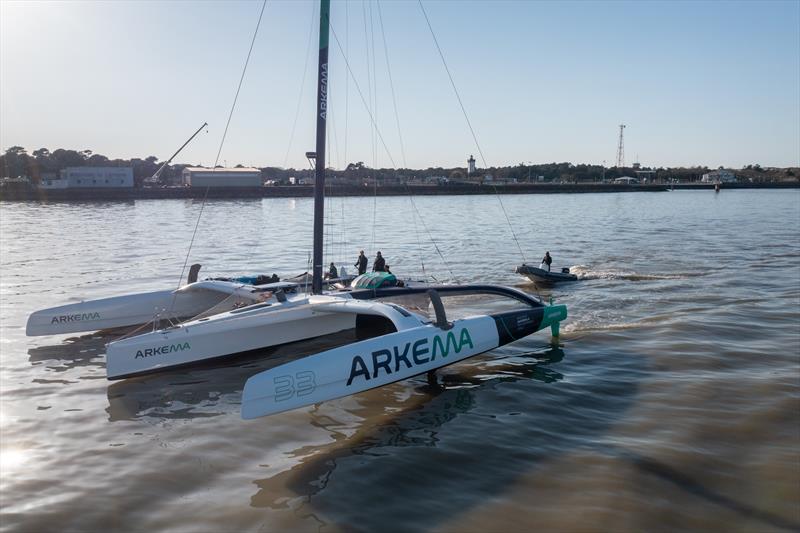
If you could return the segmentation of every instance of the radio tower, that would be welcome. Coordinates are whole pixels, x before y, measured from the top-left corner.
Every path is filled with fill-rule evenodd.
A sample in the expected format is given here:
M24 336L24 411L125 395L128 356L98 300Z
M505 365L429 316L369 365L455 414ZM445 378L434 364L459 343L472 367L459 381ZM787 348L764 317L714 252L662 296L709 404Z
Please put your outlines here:
M623 132L626 125L621 123L619 126L619 137L617 155L617 168L624 168L625 164L624 157L624 139Z

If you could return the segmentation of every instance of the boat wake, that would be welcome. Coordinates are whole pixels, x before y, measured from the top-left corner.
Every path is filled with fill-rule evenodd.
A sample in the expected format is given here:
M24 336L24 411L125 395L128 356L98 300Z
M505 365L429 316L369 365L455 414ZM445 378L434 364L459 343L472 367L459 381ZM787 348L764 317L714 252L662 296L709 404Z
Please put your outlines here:
M622 331L644 327L651 324L640 322L626 322L604 324L600 324L588 322L571 322L562 327L562 332L568 334L584 334L600 332L617 331ZM573 336L570 340L575 340Z
M571 273L576 274L579 280L592 280L596 279L613 280L640 281L668 280L687 279L704 275L703 273L693 272L661 273L640 273L618 269L596 270L584 265L576 265L569 268Z

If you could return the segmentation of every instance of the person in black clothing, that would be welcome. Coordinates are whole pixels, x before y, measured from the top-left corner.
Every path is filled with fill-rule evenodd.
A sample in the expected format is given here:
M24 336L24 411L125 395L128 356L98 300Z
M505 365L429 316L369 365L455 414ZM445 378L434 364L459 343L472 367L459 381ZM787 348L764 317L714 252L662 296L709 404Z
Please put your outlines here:
M338 278L338 271L333 261L330 264L329 270L327 274L328 279L333 279Z
M365 273L367 268L367 263L368 261L365 255L363 250L361 250L356 262L357 263L353 265L358 268L358 275L361 275Z
M545 264L548 272L551 270L552 258L550 255L549 251L546 251L546 253L542 260L542 264L541 266L543 269Z
M386 269L386 263L380 251L378 251L375 259L373 265L373 272L384 272Z

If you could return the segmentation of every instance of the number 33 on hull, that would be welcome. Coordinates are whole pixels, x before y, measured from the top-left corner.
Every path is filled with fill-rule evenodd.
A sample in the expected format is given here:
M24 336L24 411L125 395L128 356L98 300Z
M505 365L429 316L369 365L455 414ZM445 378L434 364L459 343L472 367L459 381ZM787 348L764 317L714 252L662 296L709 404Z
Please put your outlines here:
M357 393L399 381L443 367L509 343L550 326L554 337L558 337L558 324L566 318L567 312L565 305L540 305L524 309L470 317L447 323L438 295L432 290L431 298L437 311L436 324L408 311L392 322L399 331L326 351L281 365L251 377L246 383L243 392L241 414L244 419L253 419ZM378 308L386 304L372 303L375 312L392 319L393 312L383 313Z

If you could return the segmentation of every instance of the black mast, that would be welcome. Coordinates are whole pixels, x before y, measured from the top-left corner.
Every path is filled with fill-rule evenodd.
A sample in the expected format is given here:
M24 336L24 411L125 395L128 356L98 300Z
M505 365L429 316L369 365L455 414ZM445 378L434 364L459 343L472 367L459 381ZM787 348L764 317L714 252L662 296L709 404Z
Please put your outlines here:
M322 288L324 212L325 162L326 134L327 102L329 72L328 71L328 51L330 0L320 0L320 20L319 45L317 112L316 140L314 206L314 223L312 277L312 294L321 294Z

